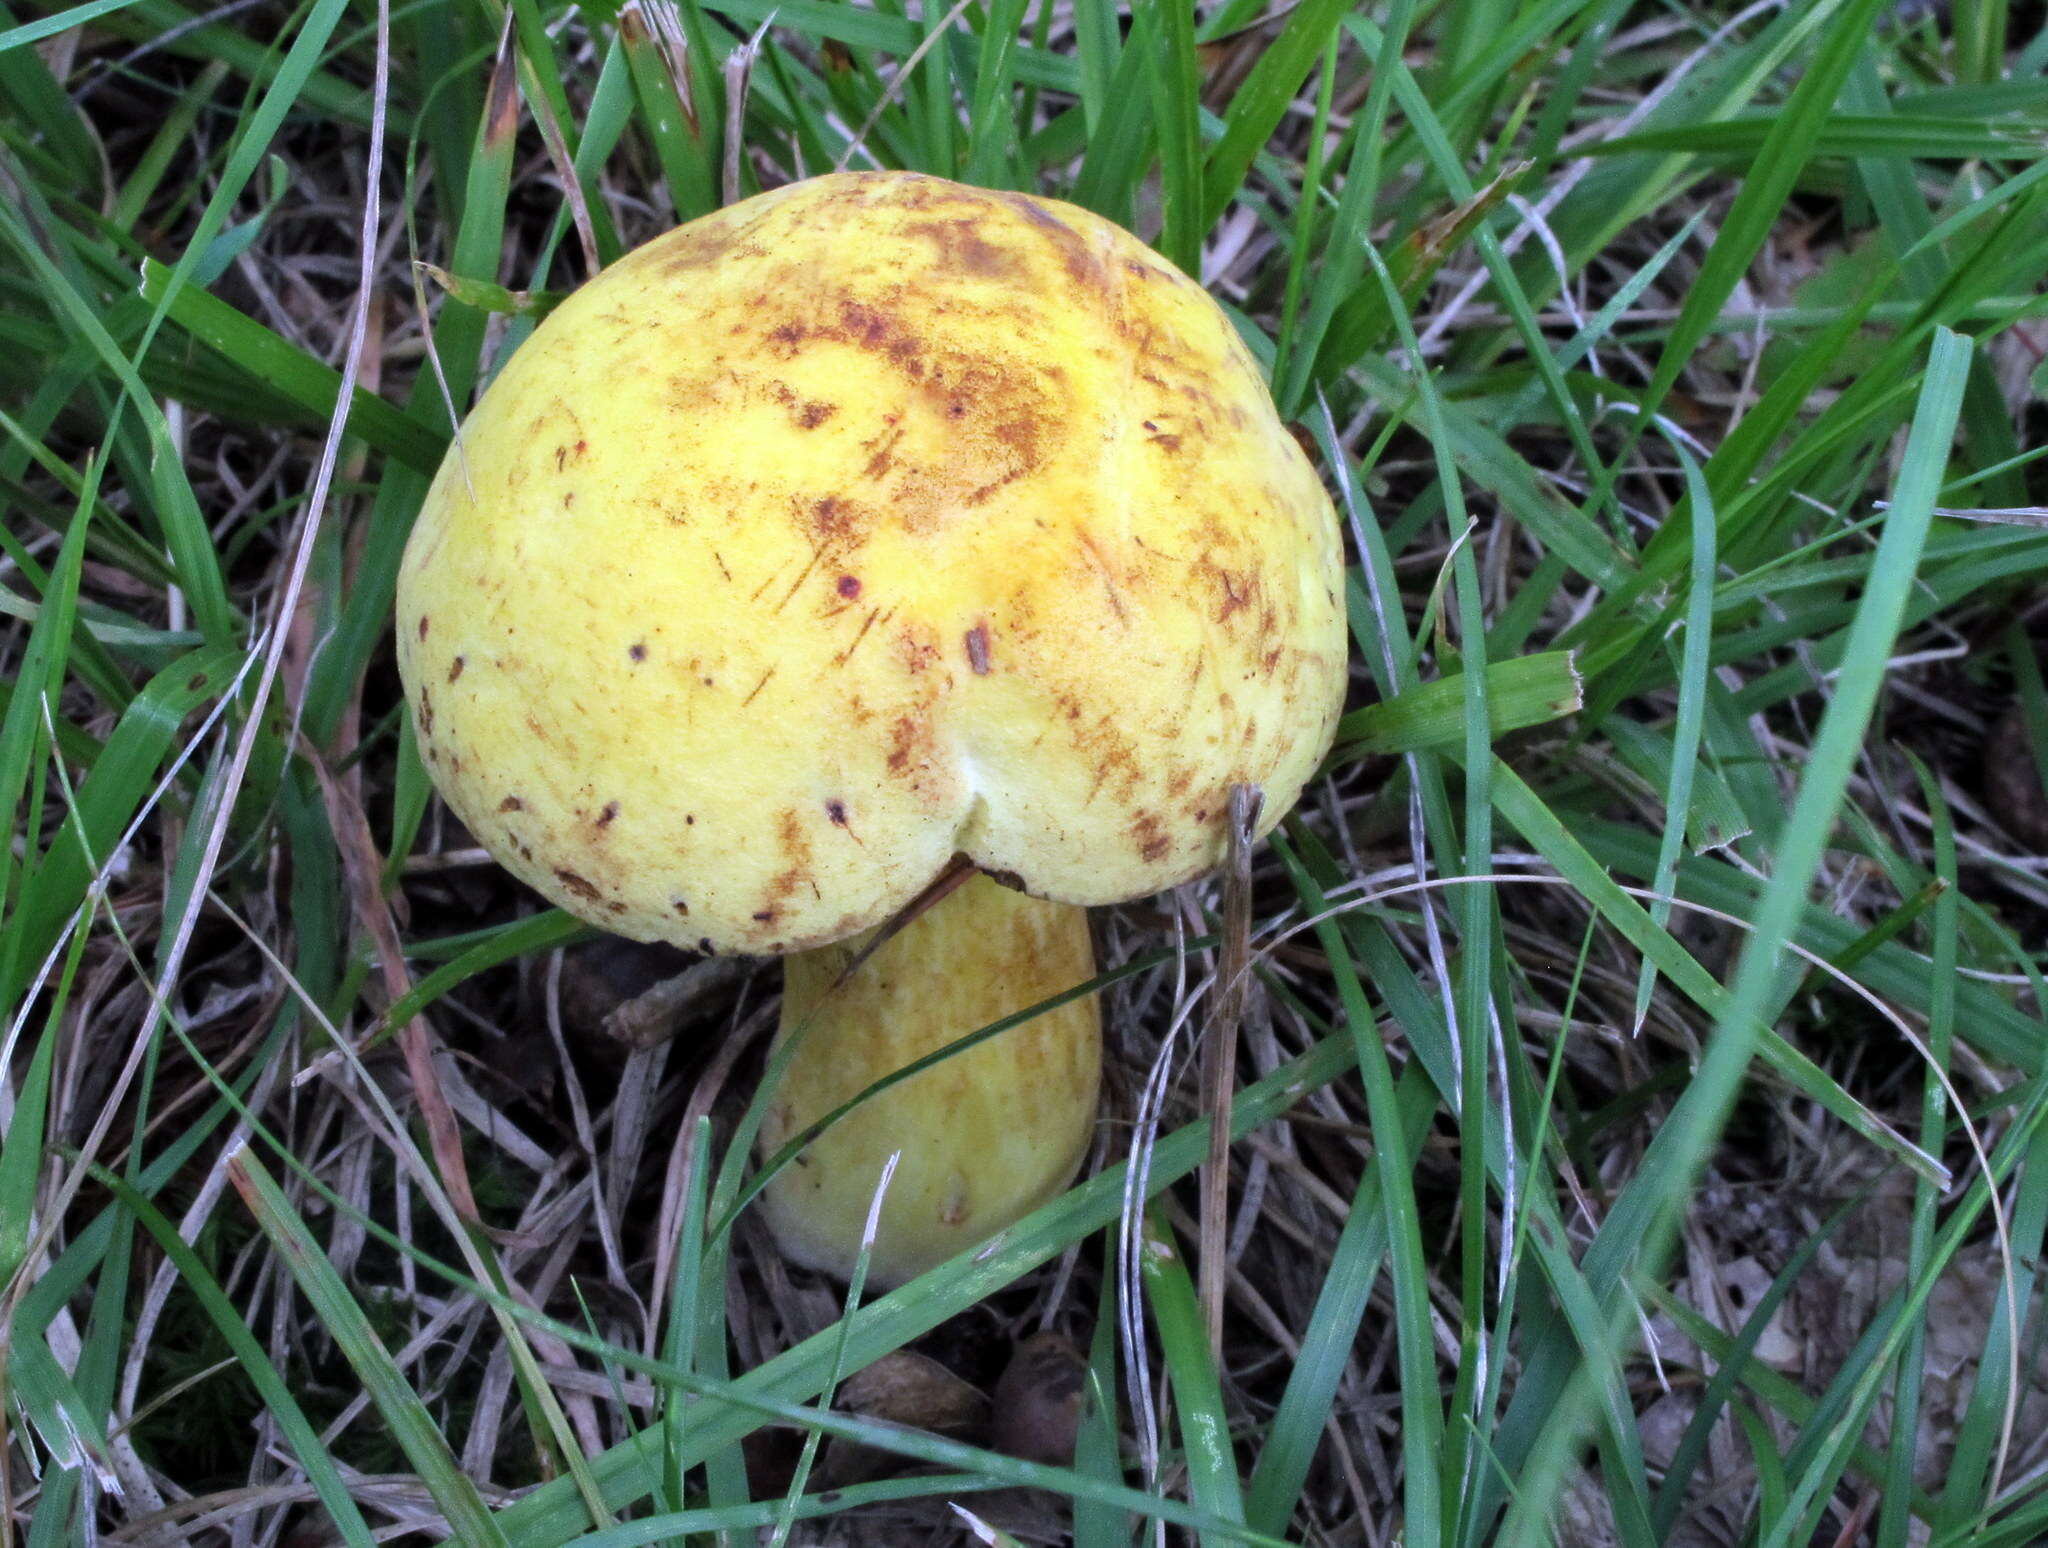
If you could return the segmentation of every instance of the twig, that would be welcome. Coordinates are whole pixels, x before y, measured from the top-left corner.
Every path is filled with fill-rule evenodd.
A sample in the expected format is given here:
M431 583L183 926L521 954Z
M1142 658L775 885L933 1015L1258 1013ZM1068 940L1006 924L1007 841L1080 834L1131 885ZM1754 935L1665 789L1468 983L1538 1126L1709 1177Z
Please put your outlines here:
M1251 847L1264 796L1258 786L1240 783L1230 786L1219 965L1220 982L1204 1047L1202 1105L1211 1122L1208 1155L1202 1170L1198 1292L1213 1356L1221 1367L1227 1253L1229 1156L1238 1036L1249 986L1251 907Z

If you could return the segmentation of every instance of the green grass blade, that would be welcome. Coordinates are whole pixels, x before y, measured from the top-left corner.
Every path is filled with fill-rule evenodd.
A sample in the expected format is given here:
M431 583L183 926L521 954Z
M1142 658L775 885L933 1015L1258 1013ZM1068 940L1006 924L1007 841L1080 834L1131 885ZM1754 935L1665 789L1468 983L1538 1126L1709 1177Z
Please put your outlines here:
M1223 130L1204 162L1201 183L1202 205L1198 223L1201 230L1213 230L1236 198L1257 154L1270 140L1318 58L1331 46L1348 7L1344 0L1310 0L1292 9L1278 38L1263 50L1224 114Z
M1600 1233L1623 1261L1660 1262L1693 1176L1734 1100L1763 1030L1758 1014L1775 987L1783 945L1791 939L1885 673L1945 471L1947 451L1958 421L1970 355L1969 342L1945 331L1938 335L1871 578L1858 610L1854 649L1849 654L1779 846L1776 873L1767 887L1717 1026L1694 1080L1661 1124L1634 1179L1616 1203ZM1540 1543L1554 1483L1524 1492L1510 1512L1502 1541L1516 1545ZM1569 1447L1576 1426L1555 1423L1533 1448L1535 1458L1555 1457Z
M76 621L76 606L89 526L90 492L96 485L100 459L95 456L87 474L88 497L74 517L52 568L39 613L25 644L0 724L0 811L6 814L11 832L25 796L36 798L41 790L40 768L47 755L44 721L45 706L58 700ZM0 905L7 900L16 857L12 844L0 846ZM20 948L10 944L4 956L12 957ZM18 831L35 832L35 824L27 823Z
M174 272L152 259L144 259L141 295L148 301L165 305L166 316L246 374L324 422L334 414L341 381L339 372L314 359L226 302L190 285L173 286ZM446 438L359 386L350 401L350 425L373 447L428 475L438 468L447 444Z
M256 1386L267 1409L300 1462L337 1532L351 1548L368 1548L376 1541L337 1464L286 1382L199 1254L183 1240L175 1224L129 1181L101 1168L94 1174L141 1223L177 1270L181 1284L196 1298L218 1332L235 1353L239 1368Z
M1390 1278L1395 1302L1402 1398L1405 1517L1412 1541L1435 1542L1442 1529L1444 1510L1437 1483L1443 1425L1435 1365L1434 1336L1428 1302L1429 1274L1423 1258L1419 1216L1395 1080L1351 956L1336 921L1322 916L1315 932L1330 960L1341 997L1346 1026L1363 1080L1380 1163L1381 1207L1388 1224ZM1326 913L1319 890L1281 839L1274 845L1315 918Z
M230 1180L261 1227L278 1248L300 1288L347 1359L457 1537L462 1542L487 1548L509 1542L499 1524L459 1465L434 1418L400 1370L302 1218L255 1157L245 1150L227 1159Z
M1133 16L1132 50L1150 62L1150 92L1159 144L1163 227L1157 245L1160 251L1187 274L1200 278L1203 224L1203 166L1200 148L1199 97L1200 84L1195 46L1192 0L1161 0L1158 4L1141 7Z
M1193 1503L1211 1516L1242 1525L1246 1519L1226 1407L1201 1310L1179 1249L1166 1227L1148 1210L1143 1230L1141 1277L1158 1332L1174 1401Z
M965 176L967 182L987 187L1011 187L1014 182L1016 120L1008 105L1012 91L1018 39L1022 28L1027 0L991 0L975 72L971 118L972 130Z
M699 1118L690 1139L689 1181L674 1269L668 1323L664 1333L663 1357L669 1365L685 1370L692 1370L696 1332L701 1323L698 1299L703 1283L704 1234L710 1174L712 1126L708 1116ZM661 1486L655 1490L655 1498L665 1511L682 1511L685 1501L686 1446L689 1424L687 1396L679 1390L665 1390L660 1413L665 1468Z
M1683 471L1693 512L1693 554L1685 612L1679 699L1666 793L1664 834L1651 890L1661 896L1650 907L1652 921L1661 927L1668 925L1672 904L1662 896L1674 886L1678 861L1693 806L1693 785L1702 736L1712 635L1717 526L1711 493L1693 457L1674 440L1671 448ZM1646 961L1640 970L1636 995L1634 1029L1639 1035L1647 1014L1654 983L1654 965Z
M1868 43L1870 25L1883 0L1825 0L1808 15L1809 23L1830 14L1814 52L1788 102L1759 144L1755 174L1743 182L1693 283L1687 288L1680 312L1661 351L1645 395L1652 411L1660 406L1704 340L1711 321L1722 311L1776 222L1800 170L1807 162L1854 62Z
M1247 1494L1245 1519L1253 1528L1276 1536L1286 1532L1322 1437L1388 1245L1385 1213L1378 1206L1384 1187L1375 1158L1363 1171L1278 1407L1263 1438ZM1408 1154L1414 1154L1424 1140L1439 1103L1433 1087L1419 1066L1403 1072L1396 1091Z
M1074 1469L1106 1483L1124 1482L1117 1375L1117 1324L1115 1298L1118 1276L1113 1269L1103 1275L1096 1299L1096 1320L1089 1353L1086 1398L1076 1438ZM1127 1513L1091 1500L1076 1499L1073 1509L1073 1537L1075 1548L1127 1548L1131 1536Z
M1935 877L1945 885L1935 903L1930 984L1932 999L1926 1036L1932 1067L1923 1074L1920 1143L1938 1152L1945 1143L1950 1122L1944 1086L1938 1075L1951 1067L1955 1026L1960 900L1957 889L1958 858L1951 811L1934 776L1915 759L1914 773L1934 826L1931 832ZM1904 1548L1912 1527L1912 1503L1929 1328L1924 1321L1913 1323L1902 1346L1892 1393L1892 1435L1876 1532L1877 1548ZM1940 1198L1933 1188L1923 1183L1916 1185L1906 1259L1906 1276L1909 1282L1928 1278L1936 1266L1932 1255Z
M1456 673L1407 690L1392 698L1348 713L1340 722L1333 761L1340 762L1368 755L1392 755L1454 746L1464 735L1465 674ZM1495 736L1545 723L1576 712L1581 706L1581 684L1571 652L1548 652L1488 663L1485 669L1487 697Z

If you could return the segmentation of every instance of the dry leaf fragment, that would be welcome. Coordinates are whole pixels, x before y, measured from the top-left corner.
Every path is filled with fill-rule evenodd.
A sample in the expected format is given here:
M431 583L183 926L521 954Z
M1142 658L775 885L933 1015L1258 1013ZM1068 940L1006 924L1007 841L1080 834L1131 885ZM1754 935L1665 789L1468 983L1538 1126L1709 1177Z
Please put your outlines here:
M898 1350L847 1378L838 1390L834 1405L840 1412L911 1428L958 1440L975 1441L987 1434L989 1403L987 1395L936 1361L915 1352ZM892 1453L835 1438L827 1449L821 1473L830 1484L838 1486L875 1479L904 1466L905 1459Z
M1057 1332L1042 1332L1023 1341L995 1387L994 1448L1021 1459L1059 1466L1071 1465L1084 1402L1088 1370L1086 1356L1072 1340Z

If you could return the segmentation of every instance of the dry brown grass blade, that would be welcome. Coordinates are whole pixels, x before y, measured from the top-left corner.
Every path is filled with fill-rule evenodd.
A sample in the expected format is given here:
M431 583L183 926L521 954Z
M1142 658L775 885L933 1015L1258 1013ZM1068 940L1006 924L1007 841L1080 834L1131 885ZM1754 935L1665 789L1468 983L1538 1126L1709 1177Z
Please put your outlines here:
M532 81L530 61L520 54L519 67L526 89L526 97L550 160L554 166L576 230L586 265L586 278L597 275L603 267L596 239L594 222L564 132L545 95Z
M352 908L358 923L374 944L383 986L392 1004L409 994L412 987L395 919L381 889L382 863L360 803L334 776L325 758L308 745L300 750L316 773L340 853ZM457 1121L434 1068L431 1032L422 1016L414 1016L399 1032L398 1040L427 1130L435 1165L457 1213L466 1223L481 1228L481 1219L467 1171Z
M878 98L867 117L851 137L834 166L833 171L844 171L863 150L866 140L891 102L900 94L904 84L930 50L944 39L970 4L970 0L957 1L905 60Z
M1235 784L1230 786L1218 988L1203 1049L1202 1107L1211 1120L1209 1152L1201 1173L1198 1288L1212 1355L1221 1366L1227 1257L1229 1154L1238 1037L1249 985L1251 910L1251 846L1264 796L1255 785Z
M618 23L622 38L630 45L647 38L653 38L691 136L701 137L700 119L692 90L688 59L689 44L681 20L671 0L629 0L619 11Z
M876 929L875 934L853 954L833 985L836 989L850 981L859 968L894 936L969 880L979 869L967 857L956 853L928 884L893 916Z
M745 109L753 68L774 17L772 12L747 42L729 54L722 66L726 101L722 173L723 202L728 205L739 203L744 193L741 175L745 140Z
M446 292L454 289L453 276L419 259L411 218L407 219L408 242L414 255L409 271L414 309L427 362L435 380L451 429L451 442L466 486L475 497L462 436L463 410L456 402L435 341L433 318L423 278L432 275ZM513 12L507 8L500 30L496 54L486 92L486 128L482 144L490 155L517 135L520 118L520 99L512 45Z
M347 758L357 745L361 683L357 682L328 753L301 742L300 751L318 778L357 924L375 945L383 987L392 1004L411 990L393 903L384 896L382 884L383 859L375 844L361 800L359 764L351 764L348 775L337 777L333 765ZM423 1017L414 1017L399 1033L399 1043L428 1132L434 1163L460 1218L474 1226L481 1223L461 1146L459 1126L434 1066L432 1035ZM284 668L287 690L295 708L304 700L305 674L311 662L316 608L310 592L293 617Z

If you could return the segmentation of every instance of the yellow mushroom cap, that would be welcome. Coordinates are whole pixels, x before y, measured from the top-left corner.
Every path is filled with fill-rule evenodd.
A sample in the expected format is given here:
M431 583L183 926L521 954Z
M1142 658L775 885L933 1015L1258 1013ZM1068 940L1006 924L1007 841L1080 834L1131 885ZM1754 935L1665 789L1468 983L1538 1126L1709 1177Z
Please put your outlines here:
M786 952L837 940L890 917L957 852L1044 898L1091 905L1144 895L1210 870L1222 857L1229 785L1261 784L1269 824L1286 811L1331 742L1346 676L1341 561L1333 509L1227 318L1202 288L1120 228L1074 206L904 173L848 173L782 188L677 229L633 252L568 298L513 357L465 423L426 500L398 578L399 662L428 770L455 812L506 867L563 907L621 934L723 951Z

